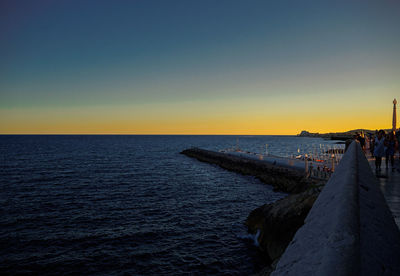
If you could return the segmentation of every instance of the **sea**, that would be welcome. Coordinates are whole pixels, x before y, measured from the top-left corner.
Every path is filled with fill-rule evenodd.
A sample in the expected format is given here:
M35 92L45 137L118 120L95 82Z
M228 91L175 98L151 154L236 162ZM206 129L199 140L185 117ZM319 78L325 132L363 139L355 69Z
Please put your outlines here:
M252 235L248 234L244 222L251 211L264 204L273 202L285 196L253 177L231 172L180 154L182 150L193 147L215 150L238 148L243 150L285 157L308 152L323 145L332 145L336 142L321 139L290 136L248 136L96 135L0 135L0 275L27 274L42 275L247 275L255 273L265 266L263 253L257 246Z

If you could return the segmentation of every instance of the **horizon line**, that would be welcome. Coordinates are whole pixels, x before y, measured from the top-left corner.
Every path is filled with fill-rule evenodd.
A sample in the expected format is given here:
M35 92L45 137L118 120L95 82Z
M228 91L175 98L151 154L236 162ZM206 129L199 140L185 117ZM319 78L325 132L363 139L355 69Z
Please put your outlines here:
M105 133L7 133L1 134L0 132L0 136L15 135L24 135L28 136L29 135L33 136L48 135L66 135L64 136L71 135L94 135L124 135L129 136L127 135L134 136L191 136L189 135L198 136L296 136L299 134L195 134L197 133L191 134L137 134Z

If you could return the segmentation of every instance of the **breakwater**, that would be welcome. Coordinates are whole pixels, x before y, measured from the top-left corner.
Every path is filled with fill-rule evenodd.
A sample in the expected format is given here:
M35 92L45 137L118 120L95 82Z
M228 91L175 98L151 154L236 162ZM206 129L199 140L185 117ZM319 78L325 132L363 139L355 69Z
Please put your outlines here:
M283 191L289 193L287 197L270 204L265 204L254 210L250 213L245 222L249 232L257 237L257 242L265 257L265 264L276 263L292 239L297 230L302 226L307 215L318 195L321 187L326 181L306 177L304 170L300 170L296 167L291 168L264 161L246 157L195 148L185 150L181 153L207 163L215 164L225 169L243 174L256 176L265 183L273 186L275 190Z
M353 142L344 156L337 169L323 189L306 218L304 224L296 233L292 241L280 259L272 275L400 275L400 233L380 189L376 178L371 169L367 160L358 143Z
M265 251L268 258L267 262L272 263L273 275L400 275L400 233L380 189L376 178L371 169L367 160L358 143L353 142L334 173L325 186L317 185L299 171L292 170L241 156L196 149L187 150L182 153L208 163L216 164L225 169L255 176L279 190L289 192L287 197L271 204L266 204L252 211L246 221L250 233L256 234L261 250ZM269 275L271 270L266 269L262 275Z
M307 178L305 172L302 170L280 166L260 160L224 153L195 148L191 148L183 151L181 153L187 156L195 158L201 161L217 165L225 169L247 175L255 176L265 183L273 186L275 190L290 193L300 193L305 191L311 186L316 185L322 181Z

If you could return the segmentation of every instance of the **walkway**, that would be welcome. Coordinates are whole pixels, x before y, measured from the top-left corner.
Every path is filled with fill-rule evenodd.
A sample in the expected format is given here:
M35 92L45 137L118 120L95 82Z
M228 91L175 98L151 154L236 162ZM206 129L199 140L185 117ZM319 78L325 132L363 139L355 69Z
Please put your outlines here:
M376 174L380 185L381 190L393 215L393 216L398 227L400 228L400 162L396 154L395 166L395 170L393 173L389 162L389 167L390 168L386 169L385 158L383 158L382 163L382 167L381 172ZM368 159L372 169L375 173L375 166L374 159L368 155Z

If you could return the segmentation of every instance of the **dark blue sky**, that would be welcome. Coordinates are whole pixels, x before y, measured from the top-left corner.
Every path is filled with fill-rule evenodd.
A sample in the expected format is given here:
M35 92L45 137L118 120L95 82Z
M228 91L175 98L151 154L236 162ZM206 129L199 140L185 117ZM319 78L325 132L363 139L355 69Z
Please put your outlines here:
M306 102L310 102L314 97L327 99L333 95L359 98L360 90L375 88L385 97L392 98L399 85L400 61L400 2L396 1L32 1L3 1L0 7L0 107L6 110L18 108L68 108L98 106L116 107L130 103L133 109L139 105L193 103L200 106L217 101L244 101L286 102L288 98L300 96Z

